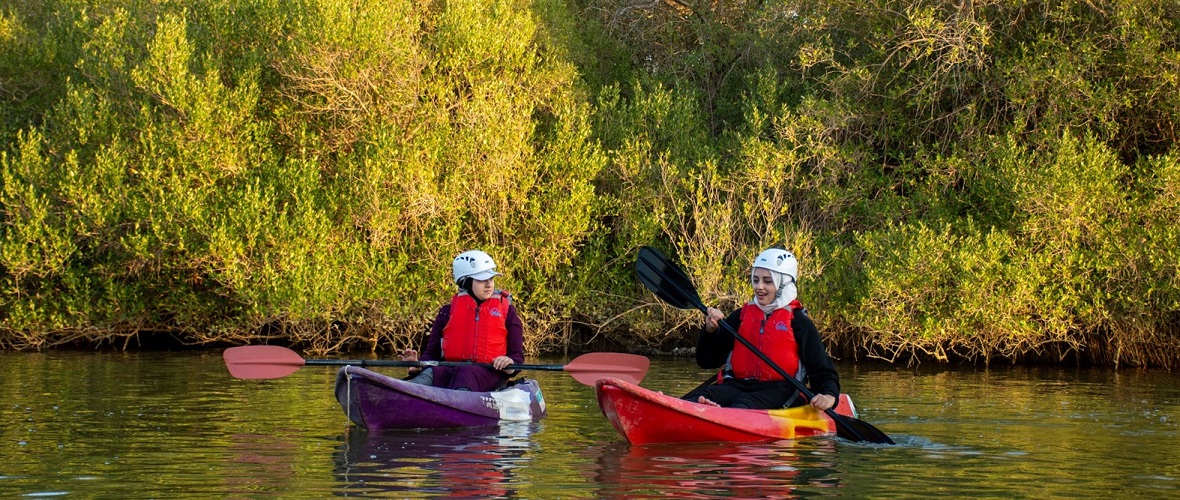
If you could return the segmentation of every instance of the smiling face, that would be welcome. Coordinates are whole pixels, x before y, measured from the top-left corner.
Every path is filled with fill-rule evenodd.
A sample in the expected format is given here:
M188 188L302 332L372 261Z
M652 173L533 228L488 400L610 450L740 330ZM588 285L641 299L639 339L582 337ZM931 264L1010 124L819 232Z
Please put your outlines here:
M756 300L759 305L768 306L775 302L777 289L775 285L770 271L763 268L754 268L751 280Z
M495 289L495 283L494 285L495 276L485 280L477 280L473 279L471 285L472 291L476 299L480 301L486 300L491 297Z

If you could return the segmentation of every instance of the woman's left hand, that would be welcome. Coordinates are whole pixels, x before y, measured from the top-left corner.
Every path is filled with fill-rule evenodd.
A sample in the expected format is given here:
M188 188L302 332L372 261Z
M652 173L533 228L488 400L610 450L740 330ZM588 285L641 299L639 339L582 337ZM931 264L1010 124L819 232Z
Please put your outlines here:
M516 363L513 359L507 356L500 356L492 360L492 364L494 368L498 370L505 371L505 368L510 365Z
M837 399L830 395L824 394L816 394L810 401L810 405L816 409L822 411L828 410L834 406Z

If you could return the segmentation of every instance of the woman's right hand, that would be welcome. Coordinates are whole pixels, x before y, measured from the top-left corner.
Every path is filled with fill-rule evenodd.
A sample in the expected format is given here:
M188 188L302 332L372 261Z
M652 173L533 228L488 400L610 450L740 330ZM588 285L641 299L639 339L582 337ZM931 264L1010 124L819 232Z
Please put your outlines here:
M408 349L403 350L399 358L402 361L419 361L417 350L406 348ZM423 369L420 367L412 367L408 369L409 375L413 376L420 372Z
M719 310L710 306L706 311L705 316L705 331L709 333L715 332L719 326L719 321L724 320L724 314Z

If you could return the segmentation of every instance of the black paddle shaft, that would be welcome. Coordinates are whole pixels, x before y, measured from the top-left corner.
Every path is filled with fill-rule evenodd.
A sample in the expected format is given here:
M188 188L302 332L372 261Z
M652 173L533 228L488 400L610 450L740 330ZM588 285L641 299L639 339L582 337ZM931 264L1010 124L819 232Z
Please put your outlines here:
M639 252L636 263L637 275L645 287L673 306L682 309L690 309L694 308L707 313L707 309L699 297L689 277L656 249L649 247L642 247ZM830 408L824 411L836 423L838 435L851 441L867 441L886 444L895 444L891 438L868 423L836 413ZM809 400L815 395L798 380L788 374L767 356L735 331L729 324L722 321L721 326L737 340L790 383Z

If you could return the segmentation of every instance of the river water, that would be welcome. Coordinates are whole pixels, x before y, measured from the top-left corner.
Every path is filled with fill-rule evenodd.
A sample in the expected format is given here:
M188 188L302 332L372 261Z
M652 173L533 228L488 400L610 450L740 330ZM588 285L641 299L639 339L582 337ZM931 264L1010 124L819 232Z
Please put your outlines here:
M1133 498L1142 496L1180 498L1180 377L1169 372L1049 367L974 367L922 366L915 369L875 364L838 363L845 391L853 395L863 419L893 437L897 447L854 443L832 437L768 443L629 446L598 411L592 388L578 384L564 372L530 372L543 387L549 415L537 422L442 432L368 432L352 427L331 394L336 367L308 366L285 378L264 381L232 379L218 351L121 353L64 352L0 354L0 498L223 498L363 496L403 498L440 497L582 498L688 497L775 498L830 496L861 498ZM708 375L688 360L655 358L643 386L673 394L685 393ZM540 358L528 363L563 363L562 359Z

